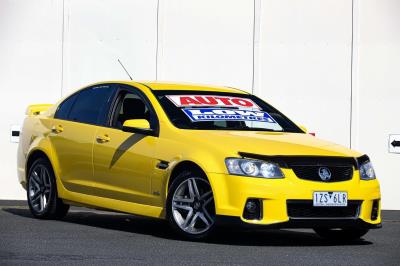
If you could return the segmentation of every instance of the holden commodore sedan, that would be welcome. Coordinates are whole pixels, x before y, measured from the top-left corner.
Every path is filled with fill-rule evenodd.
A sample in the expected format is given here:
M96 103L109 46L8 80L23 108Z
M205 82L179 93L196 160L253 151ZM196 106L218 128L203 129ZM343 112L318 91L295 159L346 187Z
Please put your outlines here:
M66 215L70 205L85 206L163 219L167 219L178 234L189 239L200 239L208 237L220 223L257 228L311 228L322 237L330 239L359 239L371 229L381 227L379 184L368 156L312 136L273 107L256 96L232 88L179 84L114 81L94 84L79 90L53 105L43 104L29 106L20 139L18 157L18 180L26 190L28 203L33 216L43 219L59 219Z

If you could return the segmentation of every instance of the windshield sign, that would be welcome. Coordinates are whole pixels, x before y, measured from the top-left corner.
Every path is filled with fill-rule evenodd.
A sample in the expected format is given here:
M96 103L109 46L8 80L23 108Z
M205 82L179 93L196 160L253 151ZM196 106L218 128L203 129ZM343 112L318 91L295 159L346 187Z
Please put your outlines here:
M227 130L260 131L291 132L303 133L297 126L277 110L257 97L253 95L245 93L237 93L213 91L172 90L171 90L152 91L153 92L173 125L181 129L204 130Z
M210 108L199 108L195 109L185 108L187 109L182 109L185 114L194 122L201 121L216 121L220 120L233 121L254 121L272 123L276 123L271 116L267 113L262 111L254 110L227 109L217 108L218 109Z

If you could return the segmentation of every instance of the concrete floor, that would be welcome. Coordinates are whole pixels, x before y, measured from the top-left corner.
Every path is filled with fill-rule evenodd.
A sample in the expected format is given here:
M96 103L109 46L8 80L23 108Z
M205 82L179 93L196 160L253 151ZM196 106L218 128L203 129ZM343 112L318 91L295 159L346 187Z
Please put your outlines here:
M24 202L0 201L0 265L19 265L23 264L36 265L108 265L112 264L123 265L149 264L186 265L241 265L245 264L258 265L400 265L400 211L383 211L383 229L371 230L362 240L350 243L332 243L319 238L310 230L267 230L254 232L221 230L211 239L205 242L191 242L177 239L165 222L123 214L96 211L83 208L73 208L64 220L60 221L37 220L32 217Z

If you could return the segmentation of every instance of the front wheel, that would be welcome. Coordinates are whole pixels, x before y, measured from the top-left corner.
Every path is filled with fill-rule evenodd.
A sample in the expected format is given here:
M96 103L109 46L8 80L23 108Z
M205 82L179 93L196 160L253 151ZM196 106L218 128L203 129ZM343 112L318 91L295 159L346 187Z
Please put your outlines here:
M52 167L48 160L41 158L35 161L30 168L27 180L27 198L29 207L31 212L34 217L44 219L59 219L63 217L68 213L69 205L64 204L60 198L58 198L55 177Z
M167 199L167 218L174 229L183 237L193 240L206 238L213 231L215 224L215 208L213 194L210 184L203 174L186 171L180 174L179 174L170 187Z
M326 228L314 228L314 231L321 237L329 240L340 241L351 241L360 239L363 236L369 231L368 229L354 228L342 228L338 229Z

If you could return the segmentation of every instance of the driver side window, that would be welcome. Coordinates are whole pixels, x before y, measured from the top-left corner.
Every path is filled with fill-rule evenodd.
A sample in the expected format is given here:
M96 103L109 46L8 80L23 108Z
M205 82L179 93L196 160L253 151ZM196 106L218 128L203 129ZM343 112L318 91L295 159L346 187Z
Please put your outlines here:
M113 124L112 126L117 128L122 129L123 124L126 120L135 119L145 119L150 121L150 113L147 106L144 102L137 94L130 92L125 92L120 98L114 114Z

